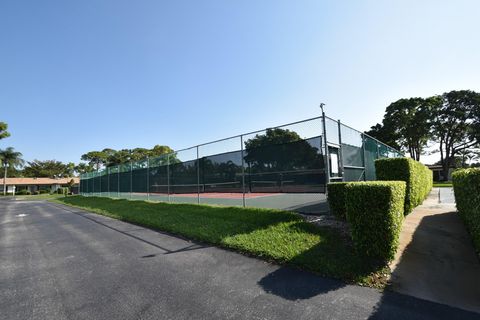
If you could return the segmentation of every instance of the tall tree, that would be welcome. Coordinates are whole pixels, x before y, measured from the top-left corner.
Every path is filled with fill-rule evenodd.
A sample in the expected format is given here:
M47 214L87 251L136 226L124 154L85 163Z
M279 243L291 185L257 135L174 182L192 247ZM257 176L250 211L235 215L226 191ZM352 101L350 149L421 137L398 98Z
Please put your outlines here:
M149 157L157 157L174 152L175 151L168 146L162 145L156 145L150 150Z
M432 113L436 106L441 102L436 96L431 98L417 98L401 99L392 103L387 107L382 124L378 124L373 127L371 131L366 133L373 136L383 142L393 147L397 147L409 153L412 158L420 161L420 157L431 136L431 123L433 118Z
M274 128L276 129L267 129L265 134L258 134L245 142L246 154L245 159L252 171L285 171L295 169L312 169L321 162L321 156L318 149L310 144L309 142L302 139L296 132L285 129Z
M23 175L27 177L40 177L59 178L70 177L73 175L73 171L72 164L65 164L59 161L53 160L48 160L42 161L38 160L34 160L27 163L23 170Z
M113 166L121 164L130 162L131 160L131 150L127 149L121 149L123 150L119 150L112 154L107 158L107 166Z
M170 147L162 145L156 145L151 149L143 148L125 149L117 150L106 148L101 151L92 151L82 155L81 159L88 162L90 166L95 167L96 171L102 166L109 167L134 161L139 161L148 158L152 158L159 157L165 154L173 153L174 151ZM172 155L170 160L175 161L176 157Z
M397 141L399 138L393 128L387 127L382 123L378 123L374 126L372 126L370 130L366 132L365 133L370 136L377 139L382 142L395 149L400 150L401 148Z
M81 156L81 160L86 161L92 166L94 166L98 171L102 165L106 165L108 157L108 154L102 151L91 151Z
M87 163L83 163L83 162L75 166L74 169L75 173L80 174L87 173L85 172L90 172L94 170L93 166Z
M452 91L445 93L441 97L441 103L438 107L434 109L434 119L432 127L434 138L439 144L439 148L443 173L445 180L448 176L449 167L453 165L455 157L460 151L471 148L479 144L480 138L480 94L469 90L463 90L459 91Z
M4 171L3 192L4 196L6 193L6 186L7 170L9 167L12 168L18 167L23 165L24 162L22 158L22 153L18 152L15 151L13 147L9 147L5 149L0 149L0 160L2 164Z
M10 133L7 131L8 127L7 123L3 122L0 122L0 140L6 138L10 136Z

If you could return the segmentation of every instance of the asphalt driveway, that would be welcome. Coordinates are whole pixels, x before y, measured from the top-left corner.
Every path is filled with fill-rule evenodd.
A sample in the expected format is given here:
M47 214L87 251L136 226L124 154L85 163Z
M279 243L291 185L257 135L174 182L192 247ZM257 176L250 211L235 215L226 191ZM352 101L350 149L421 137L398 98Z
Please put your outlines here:
M3 199L0 203L0 318L5 319L363 319L371 318L400 319L480 319L480 315L396 293L349 285L309 273L275 265L225 250L189 241L76 209L39 201L24 202Z

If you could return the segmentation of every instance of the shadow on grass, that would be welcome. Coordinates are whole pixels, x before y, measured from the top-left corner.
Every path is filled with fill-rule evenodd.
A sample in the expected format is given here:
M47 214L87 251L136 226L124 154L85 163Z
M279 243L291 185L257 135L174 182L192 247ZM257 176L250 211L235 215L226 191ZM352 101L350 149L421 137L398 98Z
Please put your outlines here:
M309 249L297 254L287 261L288 265L316 273L303 272L287 267L282 267L261 279L258 283L266 292L277 295L289 300L307 299L344 287L346 282L338 280L321 277L317 275L332 277L356 283L361 283L379 287L384 284L385 279L376 276L384 272L385 264L373 263L357 255L347 239L343 238L337 231L329 228L323 228L323 240ZM317 227L310 224L295 224L290 227L292 232L310 232Z

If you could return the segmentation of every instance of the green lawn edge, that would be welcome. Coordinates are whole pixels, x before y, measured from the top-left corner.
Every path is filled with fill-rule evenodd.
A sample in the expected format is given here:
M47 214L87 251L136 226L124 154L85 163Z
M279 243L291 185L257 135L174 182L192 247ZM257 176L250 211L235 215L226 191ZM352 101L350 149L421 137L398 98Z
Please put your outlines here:
M82 209L91 212L160 231L224 248L268 261L309 271L324 276L335 278L350 283L379 288L385 288L390 271L388 266L374 264L357 255L347 239L334 229L317 226L305 221L300 215L292 212L270 209L213 206L209 205L181 204L173 204L140 200L131 200L94 197L70 196L47 200L49 201Z
M24 201L29 201L46 200L55 199L64 197L66 196L62 194L58 194L54 193L55 194L49 194L29 195L15 195L15 197L13 197L17 200Z
M453 187L453 183L450 181L446 182L435 182L433 183L433 187Z

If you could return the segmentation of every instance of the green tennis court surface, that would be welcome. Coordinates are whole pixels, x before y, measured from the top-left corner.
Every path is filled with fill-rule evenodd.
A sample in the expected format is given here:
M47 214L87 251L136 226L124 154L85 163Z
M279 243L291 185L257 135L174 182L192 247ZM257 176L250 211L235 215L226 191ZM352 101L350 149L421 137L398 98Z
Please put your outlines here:
M268 208L297 211L297 212L309 214L325 214L329 212L325 194L321 193L255 193L245 193L245 204L247 207ZM110 193L105 193L91 194L97 196L103 196L136 200L144 200L176 203L201 204L231 206L243 206L243 193L190 193L184 194L140 193L123 193L114 192Z

